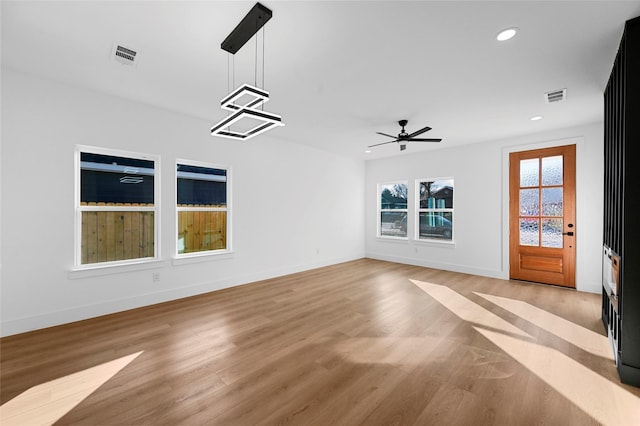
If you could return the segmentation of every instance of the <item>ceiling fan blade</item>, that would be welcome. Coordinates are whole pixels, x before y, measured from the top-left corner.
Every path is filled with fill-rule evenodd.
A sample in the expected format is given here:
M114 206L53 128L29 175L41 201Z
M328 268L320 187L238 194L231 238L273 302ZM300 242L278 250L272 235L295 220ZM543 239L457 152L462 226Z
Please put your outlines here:
M412 139L408 139L408 141L415 142L438 142L442 141L442 139L438 139L422 138L410 138Z
M385 144L397 142L397 140L393 140L391 141L385 142L372 145L368 146L369 147L373 147L383 145Z
M427 127L424 128L412 133L408 136L409 139L421 134L427 131L431 130L431 128L427 126Z
M380 132L376 132L377 134L392 138L397 138L397 136L390 135L385 133Z

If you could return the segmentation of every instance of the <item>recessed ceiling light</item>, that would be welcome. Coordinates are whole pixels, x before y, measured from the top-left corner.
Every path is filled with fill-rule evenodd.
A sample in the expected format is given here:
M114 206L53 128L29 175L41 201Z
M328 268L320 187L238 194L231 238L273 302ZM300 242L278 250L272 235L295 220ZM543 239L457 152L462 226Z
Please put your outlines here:
M529 119L532 121L537 121L542 119L544 117L542 116L534 116Z
M366 150L363 152L367 153L371 153L371 150Z
M510 28L508 28L503 30L497 34L496 39L499 41L505 41L510 39L514 37L518 31L518 28L514 27Z

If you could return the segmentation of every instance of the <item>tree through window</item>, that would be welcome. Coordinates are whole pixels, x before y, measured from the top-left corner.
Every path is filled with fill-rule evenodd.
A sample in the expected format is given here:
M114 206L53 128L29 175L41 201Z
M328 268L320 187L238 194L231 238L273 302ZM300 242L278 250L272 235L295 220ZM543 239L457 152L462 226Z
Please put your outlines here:
M379 202L378 206L379 210L378 219L379 217L378 236L383 237L407 238L407 202L408 190L406 182L396 182L396 183L379 184Z
M418 225L416 231L417 239L422 240L436 240L453 241L453 203L454 179L423 179L418 181L418 197L419 201L416 214Z

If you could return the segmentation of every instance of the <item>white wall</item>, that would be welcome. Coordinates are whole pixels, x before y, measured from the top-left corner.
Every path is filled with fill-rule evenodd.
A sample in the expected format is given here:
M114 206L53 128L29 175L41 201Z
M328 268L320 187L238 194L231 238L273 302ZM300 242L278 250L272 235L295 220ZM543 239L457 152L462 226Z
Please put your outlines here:
M244 143L209 136L210 122L3 69L2 74L2 139L1 178L2 202L1 335L7 335L182 297L357 258L364 257L364 163L294 144L282 142L265 135ZM78 144L160 155L161 159L161 262L144 268L124 267L102 272L71 272L74 259L74 148ZM199 160L232 167L233 201L233 254L202 262L176 264L172 259L175 251L174 166L176 158ZM151 274L160 272L160 282L153 282Z
M503 278L508 278L508 188L507 169L509 152L566 143L577 143L577 289L600 293L600 263L602 224L603 127L597 124L512 139L419 153L408 151L399 156L365 163L264 136L245 143L210 137L208 130L212 123L152 107L2 69L1 205L0 335L8 335L200 293L366 256L392 261ZM125 267L103 273L73 273L74 185L73 152L77 144L97 146L159 155L161 159L161 262L144 269ZM233 254L204 262L176 264L172 258L175 251L174 181L173 165L176 158L195 159L233 167ZM389 242L376 238L376 183L406 179L412 189L415 178L455 177L455 246L445 246L420 242ZM160 272L161 282L152 281L152 273Z
M411 144L402 155L385 159L366 161L366 191L365 248L368 257L404 263L507 279L509 275L508 224L508 152L575 143L577 147L576 230L576 286L578 290L597 293L601 292L601 280L603 161L603 125L600 123L529 136L417 153L411 153ZM455 245L449 245L411 241L392 241L376 237L377 215L377 184L397 180L408 180L410 190L409 213L413 208L413 186L416 178L454 177L455 181L454 201ZM414 230L409 227L409 236Z

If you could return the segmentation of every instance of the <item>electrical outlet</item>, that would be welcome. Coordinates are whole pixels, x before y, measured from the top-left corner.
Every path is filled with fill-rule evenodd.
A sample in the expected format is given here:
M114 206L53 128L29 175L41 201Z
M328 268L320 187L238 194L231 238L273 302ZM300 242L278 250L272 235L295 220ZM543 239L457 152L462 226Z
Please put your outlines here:
M159 272L155 272L152 274L152 278L153 282L159 282L160 280L160 274Z

